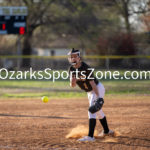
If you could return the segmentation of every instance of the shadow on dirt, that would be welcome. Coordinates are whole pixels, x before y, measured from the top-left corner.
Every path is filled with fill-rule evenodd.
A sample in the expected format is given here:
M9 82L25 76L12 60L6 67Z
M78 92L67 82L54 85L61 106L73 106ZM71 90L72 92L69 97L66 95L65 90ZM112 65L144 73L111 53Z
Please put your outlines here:
M72 118L66 117L52 116L40 116L26 115L22 115L8 114L0 114L0 116L9 117L23 117L36 118L45 118L58 119L74 119Z

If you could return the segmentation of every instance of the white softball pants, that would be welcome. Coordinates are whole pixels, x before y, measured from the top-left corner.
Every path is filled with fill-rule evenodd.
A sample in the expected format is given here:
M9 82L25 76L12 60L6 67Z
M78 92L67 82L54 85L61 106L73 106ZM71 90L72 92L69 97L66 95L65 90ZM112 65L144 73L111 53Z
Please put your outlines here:
M98 112L92 114L92 113L88 111L88 113L89 119L93 119L91 118L97 119L95 118L100 119L101 119L105 117L105 115L103 111L101 110L103 109L99 110ZM92 106L93 105L95 100L98 98L94 91L89 91L91 92L87 92L87 94L89 102L89 106ZM105 94L105 89L102 83L98 83L98 85L97 86L100 98L103 98Z

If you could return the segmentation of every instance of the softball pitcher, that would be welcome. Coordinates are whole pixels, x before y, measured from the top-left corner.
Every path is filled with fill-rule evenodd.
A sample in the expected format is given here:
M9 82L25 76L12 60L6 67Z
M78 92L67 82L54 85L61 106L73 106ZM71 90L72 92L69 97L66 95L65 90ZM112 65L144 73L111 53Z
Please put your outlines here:
M93 141L95 140L94 137L93 137L96 124L96 118L99 119L100 122L103 128L103 131L98 135L101 137L103 137L107 135L113 135L114 133L114 131L110 130L107 123L106 117L102 109L102 108L104 101L105 88L104 87L94 76L92 72L92 68L82 61L80 55L80 51L78 50L72 49L68 54L68 58L69 62L71 65L69 69L70 77L70 85L71 87L75 87L77 85L83 90L88 93L87 94L89 102L89 108L88 112L89 120L89 131L88 136L82 137L84 138L79 139L79 141Z

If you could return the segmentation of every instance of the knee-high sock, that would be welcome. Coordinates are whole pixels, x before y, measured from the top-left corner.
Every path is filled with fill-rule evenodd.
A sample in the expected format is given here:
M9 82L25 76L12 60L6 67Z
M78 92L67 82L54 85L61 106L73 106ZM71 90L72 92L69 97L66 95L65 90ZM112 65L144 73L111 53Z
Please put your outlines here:
M109 130L106 117L104 117L104 118L99 120L104 130L104 133L108 133L109 131Z
M93 119L89 119L89 131L88 136L93 137L96 124L96 119L92 118Z

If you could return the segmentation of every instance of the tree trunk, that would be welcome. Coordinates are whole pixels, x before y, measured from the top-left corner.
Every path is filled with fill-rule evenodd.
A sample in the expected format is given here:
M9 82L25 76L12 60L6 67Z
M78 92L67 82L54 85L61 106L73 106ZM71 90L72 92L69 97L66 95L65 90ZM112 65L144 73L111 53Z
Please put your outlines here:
M128 6L129 8L128 4L129 6L129 1L122 0L123 5L124 9L123 7L124 11L123 16L124 16L126 28L127 31L130 35L131 29L130 23L129 20L129 15L130 17L129 12Z
M22 55L25 56L27 56L28 54L28 56L32 54L32 50L31 43L32 35L33 31L29 31L31 32L27 32L25 35L23 45ZM22 61L22 66L23 68L27 68L31 67L30 61L31 62L30 58L23 58Z
M129 20L129 16L128 11L125 11L125 16L124 17L125 19L126 29L129 34L131 33L131 28Z

